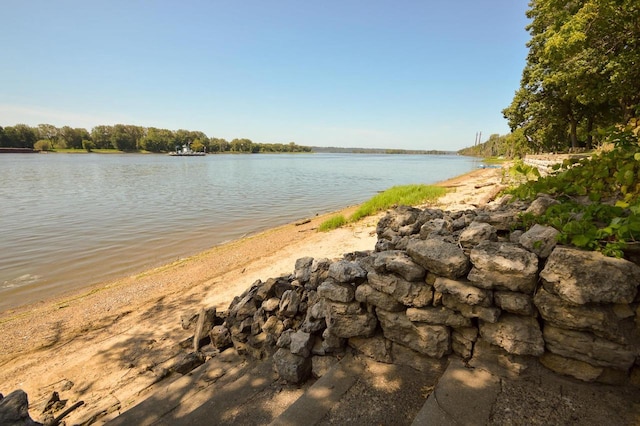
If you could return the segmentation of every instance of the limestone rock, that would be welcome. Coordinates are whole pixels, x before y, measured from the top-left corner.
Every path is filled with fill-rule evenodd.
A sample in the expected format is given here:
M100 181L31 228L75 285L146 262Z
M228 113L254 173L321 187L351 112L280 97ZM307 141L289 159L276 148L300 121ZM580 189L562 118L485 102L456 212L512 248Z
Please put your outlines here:
M171 368L171 370L183 375L187 374L205 362L205 356L198 352L192 352L183 356L176 361Z
M459 237L459 243L465 248L470 248L474 247L483 241L497 241L497 235L496 228L488 223L476 222L472 222L469 226L462 231Z
M557 243L557 236L559 235L559 231L552 227L536 224L520 236L519 243L528 250L542 258L546 258L551 254Z
M193 345L193 350L197 352L200 348L201 340L208 336L211 329L214 325L216 316L216 308L212 307L207 309L203 308L199 311L194 334Z
M540 363L547 368L559 374L571 376L580 380L589 382L596 381L602 374L604 370L604 367L597 367L585 362L570 358L563 357L559 355L549 352L545 352L540 358Z
M267 299L262 302L261 307L265 312L272 312L276 311L279 307L280 301L280 299L273 297L268 299Z
M551 205L559 204L559 201L551 197L542 195L535 199L526 210L526 213L530 213L536 216L543 215L546 211Z
M424 279L426 272L424 268L413 261L405 252L396 250L375 253L373 266L377 272L383 274L387 272L394 273L409 281L421 281Z
M322 335L322 348L325 353L338 353L343 351L345 344L345 339L341 337L337 336L332 333L330 329L325 329Z
M273 363L275 372L283 379L290 383L297 384L304 382L309 376L311 374L312 364L311 358L292 354L288 349L280 348L273 356Z
M583 305L575 305L568 302L558 296L552 294L541 288L534 297L534 301L543 319L554 325L562 328L583 331L589 331L601 337L620 343L625 343L626 339L619 328L619 319L614 311L614 306L593 304Z
M449 279L441 277L437 277L434 283L435 290L444 293L449 294L457 298L462 303L473 305L478 305L486 307L491 307L493 303L493 293L490 291L473 286L470 282Z
M348 303L354 300L355 296L355 289L353 285L348 283L337 282L332 279L329 279L318 286L317 291L318 295L333 301L345 303Z
M633 351L626 346L615 343L586 332L562 329L545 323L543 334L547 349L551 352L569 358L580 360L596 366L609 367L625 371L629 369L633 364L635 360L635 355Z
M348 345L363 354L379 362L388 363L392 363L393 361L391 350L392 342L384 338L382 335L377 334L369 338L360 337L353 337L348 340Z
M538 271L538 256L512 243L492 242L486 241L481 243L471 250L470 256L473 266L467 278L477 286L482 288L514 291L518 291L527 294L532 294L536 286Z
M279 309L279 314L288 317L293 317L298 313L298 309L300 304L300 298L298 294L295 290L286 290L283 294L280 300Z
M336 302L329 302L326 320L327 328L332 335L341 338L348 338L358 336L372 336L377 325L377 319L372 313L362 309L358 302L347 304Z
M492 323L481 321L479 327L480 334L485 340L494 345L501 347L510 353L520 355L526 355L539 356L544 353L544 342L539 324L534 318L530 317L515 315L506 313L500 316L497 322Z
M336 281L340 283L358 283L365 279L368 273L356 262L341 260L331 264L328 271L328 276Z
M0 425L15 426L42 426L42 424L34 421L31 418L28 411L29 406L27 394L22 390L15 390L3 398L0 398Z
M314 341L311 334L299 330L291 335L291 341L289 347L291 353L305 357L309 357L311 352L312 344L313 346Z
M464 359L468 359L472 357L474 344L478 336L478 329L475 327L465 327L461 328L454 328L451 335L452 341L452 351Z
M405 310L405 306L390 295L377 290L367 284L360 284L355 291L355 299L359 302L375 306L388 311L396 312Z
M218 325L220 326L215 326L210 330L209 334L212 345L221 351L231 346L232 345L231 336L229 331L227 327L223 325Z
M420 227L419 235L421 239L425 240L426 239L450 234L452 229L452 222L443 218L436 218L428 221Z
M446 357L439 358L429 356L398 343L392 343L391 350L392 359L394 364L409 366L418 371L419 371L436 376L441 376L447 366L448 362Z
M540 274L545 289L567 301L576 304L583 304L591 302L600 303L632 303L637 293L637 288L640 283L640 267L626 260L607 257L597 252L589 252L566 247L556 247L550 256L544 268Z
M332 262L328 259L324 258L322 259L314 259L311 265L309 281L305 285L306 290L315 290L323 282L328 278L328 271Z
M488 322L496 322L501 314L501 310L494 307L485 307L477 305L469 305L461 302L454 296L447 294L443 294L442 299L442 304L448 308L460 312L465 318L478 318Z
M300 282L303 285L307 284L310 281L312 265L314 260L313 257L304 257L296 260L295 265L294 274L294 278Z
M470 327L471 323L470 319L450 309L443 307L425 307L423 308L408 308L406 311L406 315L409 320L413 322L422 322L435 325L444 325L452 327Z
M404 305L417 307L426 306L431 303L433 295L433 288L424 282L414 282L408 281L394 274L379 274L371 271L368 275L368 283L373 289L391 296L397 301Z
M407 252L412 259L427 270L432 272L438 275L454 279L458 278L466 274L469 270L470 265L469 260L462 250L457 245L437 239L430 239L426 240L412 240L407 243Z
M377 225L376 231L379 238L390 240L392 236L397 235L402 228L411 227L411 231L418 231L420 223L418 221L422 213L420 209L408 206L399 206L399 207L386 213L380 220Z
M494 301L495 305L505 311L521 315L535 316L536 312L533 302L532 297L524 293L503 291L494 291Z
M377 309L377 314L383 331L384 337L394 342L401 344L421 353L432 357L439 358L450 352L450 334L449 330L446 326L436 325L431 325L411 322L404 313L390 312L379 309Z

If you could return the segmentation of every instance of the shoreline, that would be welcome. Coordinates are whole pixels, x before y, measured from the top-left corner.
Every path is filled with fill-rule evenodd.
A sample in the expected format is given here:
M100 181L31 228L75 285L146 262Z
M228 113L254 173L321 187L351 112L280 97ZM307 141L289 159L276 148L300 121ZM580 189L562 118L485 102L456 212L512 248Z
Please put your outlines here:
M68 421L73 423L108 406L122 411L144 396L146 389L158 380L154 371L167 367L182 350L177 343L189 338L190 332L180 328L180 316L208 306L226 311L231 300L258 279L262 280L292 273L296 259L307 256L335 258L352 251L373 250L377 238L375 232L378 219L384 212L364 219L358 223L324 233L317 232L316 228L325 219L339 213L347 214L358 206L352 206L339 211L317 216L302 225L299 221L274 228L221 245L189 257L134 275L88 287L40 302L0 313L0 332L4 336L0 345L0 392L5 394L19 388L28 393L32 408L31 413L37 419L41 406L54 390L71 403L82 399L86 404L68 417ZM479 169L436 184L455 189L440 199L434 207L473 208L474 203L482 204L495 195L500 169ZM61 389L66 382L72 383L70 390Z

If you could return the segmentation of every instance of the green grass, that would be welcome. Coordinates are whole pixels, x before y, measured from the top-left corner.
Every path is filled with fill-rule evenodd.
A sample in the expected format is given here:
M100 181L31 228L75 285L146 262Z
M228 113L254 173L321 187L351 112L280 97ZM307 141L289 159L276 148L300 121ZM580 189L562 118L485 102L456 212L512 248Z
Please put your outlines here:
M341 227L347 223L347 221L344 215L337 215L328 219L321 224L318 229L321 232L325 232Z
M322 223L319 228L320 231L326 231L337 228L349 223L355 222L365 217L370 216L387 209L395 205L408 205L412 206L436 200L447 192L445 188L436 186L417 184L411 185L395 186L373 197L364 203L346 220L342 215L333 217Z

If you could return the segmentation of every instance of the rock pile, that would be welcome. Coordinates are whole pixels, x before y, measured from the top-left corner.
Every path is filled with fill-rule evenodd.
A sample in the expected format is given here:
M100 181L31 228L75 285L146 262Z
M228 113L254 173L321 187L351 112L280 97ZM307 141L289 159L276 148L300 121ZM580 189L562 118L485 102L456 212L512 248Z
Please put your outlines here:
M273 355L274 367L281 378L296 383L306 380L322 356L342 353L347 345L379 361L406 364L424 370L443 364L442 359L452 353L468 360L479 352L492 353L498 361L512 370L526 368L527 359L537 358L551 370L589 381L620 383L629 380L640 385L640 267L626 260L608 258L599 254L556 245L557 230L537 225L526 232L512 230L521 211L540 212L555 201L543 197L528 205L502 199L483 209L458 212L400 207L388 212L377 225L378 241L374 251L351 253L338 260L302 258L296 262L293 274L256 282L233 302L226 313L211 325L208 335L212 345L219 350L232 346L240 353L256 358Z

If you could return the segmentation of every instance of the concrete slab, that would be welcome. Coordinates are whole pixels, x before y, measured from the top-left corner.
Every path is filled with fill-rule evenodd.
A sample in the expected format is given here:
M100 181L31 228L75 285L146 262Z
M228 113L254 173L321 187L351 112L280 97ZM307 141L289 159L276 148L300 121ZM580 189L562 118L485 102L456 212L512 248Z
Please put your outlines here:
M501 386L500 378L484 370L466 367L463 361L457 358L451 358L449 366L413 422L413 426L427 425L431 426L446 425L479 425L486 424L491 414L492 408L500 392Z

